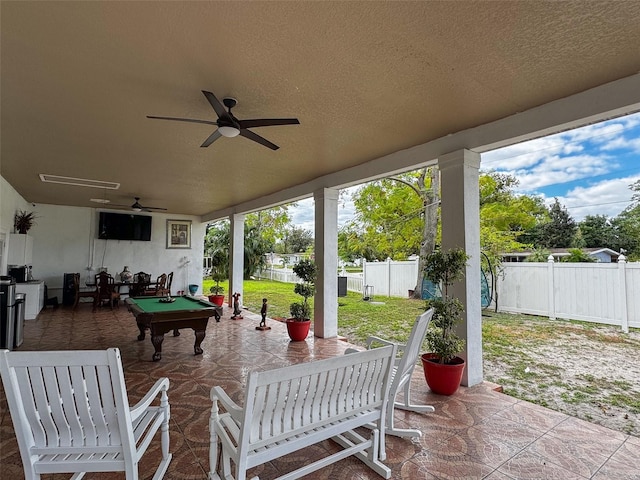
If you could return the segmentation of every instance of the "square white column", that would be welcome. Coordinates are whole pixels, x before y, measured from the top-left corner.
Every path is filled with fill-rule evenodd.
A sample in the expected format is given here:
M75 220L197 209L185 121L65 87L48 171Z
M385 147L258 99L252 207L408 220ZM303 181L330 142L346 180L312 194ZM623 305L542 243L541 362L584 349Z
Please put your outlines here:
M229 306L233 306L233 300L232 295L237 292L241 294L240 302L242 306L244 262L244 232L245 214L234 214L230 216L230 236L231 240L230 251L229 280L229 290L227 296Z
M315 261L318 268L318 277L316 283L316 294L314 300L314 335L323 338L337 337L338 293L337 287L338 247L338 190L332 189L323 189L314 192L315 210Z
M442 244L443 251L461 247L465 250L469 258L464 279L451 286L451 293L460 300L465 308L463 319L457 330L458 335L465 340L465 349L460 356L466 360L466 366L462 384L466 386L471 386L483 382L482 351L481 280L479 208L479 177L480 155L468 150L459 150L439 157L438 163L441 174L441 192Z

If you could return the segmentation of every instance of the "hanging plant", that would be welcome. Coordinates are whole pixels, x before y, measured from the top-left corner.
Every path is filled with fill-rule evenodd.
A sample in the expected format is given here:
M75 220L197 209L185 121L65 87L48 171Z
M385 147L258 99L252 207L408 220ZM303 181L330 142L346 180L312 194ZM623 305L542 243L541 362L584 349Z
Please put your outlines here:
M17 232L21 234L26 234L31 228L35 223L35 219L36 217L34 212L29 212L18 210L14 217L14 227Z

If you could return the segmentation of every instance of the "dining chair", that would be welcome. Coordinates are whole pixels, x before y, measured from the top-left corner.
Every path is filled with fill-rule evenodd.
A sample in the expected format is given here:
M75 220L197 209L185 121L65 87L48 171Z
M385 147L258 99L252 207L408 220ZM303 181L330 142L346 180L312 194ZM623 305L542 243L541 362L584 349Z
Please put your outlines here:
M133 275L133 283L129 287L129 296L132 297L143 296L145 291L149 284L150 280L150 274L141 271Z
M157 277L155 284L151 285L145 289L144 294L146 296L166 296L166 289L167 275L163 273Z
M97 287L96 298L94 302L94 309L104 301L108 301L111 308L113 310L114 303L119 308L120 293L116 290L115 281L112 275L111 275L106 272L99 272L95 277L96 289Z
M86 472L125 472L126 480L137 480L139 461L160 430L161 460L153 476L154 480L163 478L173 456L169 452L169 429L170 407L167 393L169 386L168 378L159 378L143 398L131 408L129 404L119 348L110 348L106 350L67 351L18 351L0 350L0 373L22 461L25 479L57 478L59 473L74 473L71 479L81 479Z
M167 274L166 285L166 286L164 294L167 295L165 294L171 295L171 291L173 278L174 274L175 273L171 272Z
M97 288L93 288L92 290L86 291L81 290L80 283L80 273L74 273L73 277L74 299L73 309L75 310L80 302L80 298L91 298L94 304L96 300Z

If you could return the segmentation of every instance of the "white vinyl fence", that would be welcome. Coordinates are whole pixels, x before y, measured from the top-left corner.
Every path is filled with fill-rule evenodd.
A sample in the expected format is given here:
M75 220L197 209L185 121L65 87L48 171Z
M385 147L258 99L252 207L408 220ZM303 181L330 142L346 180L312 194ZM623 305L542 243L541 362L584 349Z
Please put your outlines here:
M418 260L404 261L392 261L389 259L384 262L364 262L363 269L363 286L372 286L374 295L378 295L390 297L402 297L407 298L409 294L409 290L413 290L416 285L418 274Z
M625 332L630 327L640 328L640 263L627 263L622 256L618 263L529 263L503 263L496 284L499 311L531 314L553 318L572 319L620 326ZM347 290L364 294L366 285L374 297L389 296L406 298L416 284L418 261L397 262L389 260L385 262L365 262L362 273L347 273ZM294 283L300 280L290 269L266 269L258 277L283 282Z
M502 272L497 281L498 311L541 315L553 319L558 318L571 319L620 326L626 333L629 326L640 328L640 263L628 263L622 255L618 263L556 263L551 259L546 263L502 263Z
M368 286L375 296L398 297L408 297L409 291L414 289L417 281L418 265L418 260L404 261L394 261L388 260L384 262L364 262L362 273L342 273L337 275L347 277L347 290L355 292L364 293L364 287ZM289 269L278 269L268 268L259 272L256 277L260 278L289 283L294 283L299 281L298 277Z

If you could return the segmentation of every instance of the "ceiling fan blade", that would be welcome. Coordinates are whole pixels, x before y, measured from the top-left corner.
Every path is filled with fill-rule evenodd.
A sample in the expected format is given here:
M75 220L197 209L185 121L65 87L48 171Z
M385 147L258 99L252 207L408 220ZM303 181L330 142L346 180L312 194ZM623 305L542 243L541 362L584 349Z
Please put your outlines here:
M245 129L241 129L239 135L256 142L269 148L273 150L279 149L279 147L271 142L260 136L250 131Z
M217 98L213 93L206 91L202 90L202 92L205 96L215 111L218 117L227 117L228 115L227 111L226 111L224 106Z
M158 207L152 207L142 206L142 211L153 211L157 210L164 211L168 210L166 208Z
M217 122L213 121L205 120L193 119L181 118L171 117L149 116L148 114L147 118L152 119L168 120L173 121L178 121L194 123L198 123L210 125L216 125L217 127Z
M215 130L203 143L200 147L207 147L213 143L215 141L222 136L219 130Z
M290 118L288 119L259 119L241 120L238 122L241 128L250 128L266 126L289 125L300 124L299 120L295 118Z

